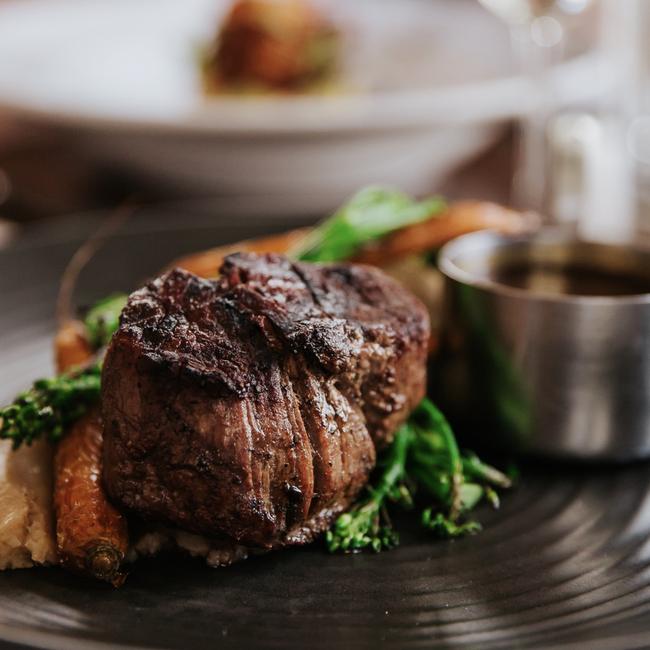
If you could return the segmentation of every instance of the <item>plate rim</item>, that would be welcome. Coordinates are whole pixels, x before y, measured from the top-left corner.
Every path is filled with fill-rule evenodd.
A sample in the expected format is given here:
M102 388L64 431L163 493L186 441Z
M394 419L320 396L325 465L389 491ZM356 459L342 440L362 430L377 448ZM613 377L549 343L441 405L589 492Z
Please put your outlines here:
M525 75L518 73L504 73L499 76L450 86L429 86L406 90L375 90L326 95L225 96L209 98L193 108L188 108L168 117L142 114L122 115L91 107L77 106L49 107L46 98L22 98L8 88L0 96L0 112L7 117L61 127L74 127L93 132L137 132L148 135L236 137L249 136L312 135L389 130L401 131L427 128L503 121L525 115L533 109L535 92ZM549 84L554 103L563 105L599 97L616 80L605 55L595 48L554 66ZM8 0L0 5L0 18L27 6L37 13L40 6L51 7L46 0ZM82 0L59 0L62 7L74 8ZM593 68L598 66L599 74L593 75ZM409 0L419 6L419 0Z
M393 91L376 92L371 95L312 96L260 98L243 98L228 97L211 99L200 110L171 118L130 116L118 117L81 110L49 109L0 96L0 111L7 117L61 127L73 127L93 131L137 132L150 135L229 136L323 135L335 133L412 130L429 127L448 127L504 121L529 114L533 109L531 81L522 76L517 75L444 89L430 89L405 92ZM599 97L611 85L609 75L596 75L600 82L593 83L593 67L606 68L604 57L595 51L574 58L556 67L551 78L552 96L564 95L558 105L567 105ZM283 115L283 119L265 122L259 119L260 113L270 110ZM575 78L588 74L592 80L583 92ZM493 98L489 105L480 107L473 99L480 96ZM254 101L258 110L254 117L244 115ZM291 119L298 115L302 116L300 120Z

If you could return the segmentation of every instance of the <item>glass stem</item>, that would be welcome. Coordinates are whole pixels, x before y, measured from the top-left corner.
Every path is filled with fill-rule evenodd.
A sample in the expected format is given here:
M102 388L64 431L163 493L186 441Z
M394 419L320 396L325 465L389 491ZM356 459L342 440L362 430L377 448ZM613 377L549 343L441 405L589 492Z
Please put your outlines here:
M561 59L563 47L562 39L551 45L539 45L533 37L533 22L519 25L511 25L510 32L513 51L521 73L529 82L529 93L528 110L522 117L515 143L515 172L513 178L511 201L516 207L535 210L548 219L553 217L547 213L551 204L548 167L549 161L547 134L548 123L551 118L553 93L552 74L553 65Z

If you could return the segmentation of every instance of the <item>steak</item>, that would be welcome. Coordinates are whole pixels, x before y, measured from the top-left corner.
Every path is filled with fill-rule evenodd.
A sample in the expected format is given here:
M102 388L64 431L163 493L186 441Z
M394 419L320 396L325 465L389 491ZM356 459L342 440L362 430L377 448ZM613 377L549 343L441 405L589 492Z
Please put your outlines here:
M414 296L376 268L349 264L317 265L294 263L279 255L236 254L226 258L217 280L205 280L180 270L170 271L131 295L105 357L102 381L102 407L104 422L103 481L112 501L143 519L245 546L264 549L310 541L348 507L365 484L375 463L376 448L386 445L424 394L429 326L426 310Z

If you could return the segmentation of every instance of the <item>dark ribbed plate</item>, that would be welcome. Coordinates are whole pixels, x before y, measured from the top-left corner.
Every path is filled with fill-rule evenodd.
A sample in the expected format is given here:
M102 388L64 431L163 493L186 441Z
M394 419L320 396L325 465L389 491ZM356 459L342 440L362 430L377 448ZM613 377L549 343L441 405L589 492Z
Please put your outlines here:
M485 530L477 537L449 542L432 541L407 519L402 547L382 555L328 556L319 544L260 557L227 569L209 570L197 562L177 558L140 564L119 592L50 568L0 574L0 639L37 647L86 648L113 646L164 648L393 648L476 647L647 648L650 632L650 466L581 468L547 465L524 466L522 484L504 499L500 512L479 511ZM62 267L92 219L70 221L28 237L18 246L0 253L0 399L4 402L33 378L48 371L54 295ZM80 284L77 301L82 304L115 289L128 288L177 254L248 234L242 227L215 228L205 215L157 212L155 216L142 213L96 257Z

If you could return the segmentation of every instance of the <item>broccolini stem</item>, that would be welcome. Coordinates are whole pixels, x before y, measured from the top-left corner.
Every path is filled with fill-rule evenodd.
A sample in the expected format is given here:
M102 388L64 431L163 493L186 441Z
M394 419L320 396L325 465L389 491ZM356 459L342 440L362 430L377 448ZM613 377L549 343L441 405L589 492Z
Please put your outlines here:
M447 420L439 410L429 399L425 398L419 405L413 415L417 422L420 417L423 421L423 428L438 432L443 439L446 456L448 460L449 494L449 519L454 522L458 517L462 509L461 490L463 483L463 467L461 455L455 437Z
M91 406L100 398L101 360L88 367L64 374L54 378L42 379L35 381L32 388L18 395L12 404L0 409L0 439L11 439L15 450L24 443L28 445L38 438L45 438L53 442L59 440L64 434L67 428L86 413ZM100 301L89 310L84 321L88 338L93 348L97 350L107 345L119 325L119 317L128 297L120 293Z
M398 489L404 480L406 475L406 465L409 449L414 439L415 433L412 427L407 423L400 428L396 434L393 442L388 449L384 460L380 462L380 467L382 471L376 488L370 490L376 499L383 502L387 497L397 501L399 497Z
M413 440L414 432L408 424L400 428L381 465L381 473L375 488L368 488L368 496L359 502L349 511L339 516L331 529L327 532L326 541L329 551L357 552L365 548L371 548L376 552L396 546L399 538L393 529L389 519L384 514L387 500L400 500L404 502L408 500L403 483L406 473L406 465L409 447Z
M426 397L412 413L408 421L398 431L392 445L379 465L383 470L374 486L368 489L369 496L339 518L327 536L329 550L357 551L370 546L376 551L392 547L397 541L396 533L391 531L388 519L384 517L384 525L380 526L380 515L389 500L412 506L412 492L419 489L434 500L434 506L425 508L421 516L421 525L439 537L450 538L477 533L481 525L474 521L463 520L463 515L473 509L480 501L485 500L495 507L499 506L499 498L495 488L507 488L511 486L511 480L498 470L484 463L473 453L461 454L451 427L443 415Z
M506 475L495 468L481 461L479 457L472 452L467 452L462 459L463 471L467 477L477 480L486 482L501 488L507 489L512 486L512 480Z
M51 441L57 441L63 436L67 427L84 415L93 404L98 400L100 392L101 364L96 363L84 369L49 379L41 379L34 382L32 388L20 394L12 404L0 409L0 439L11 439L15 450L23 444L29 445L38 438L45 438Z

